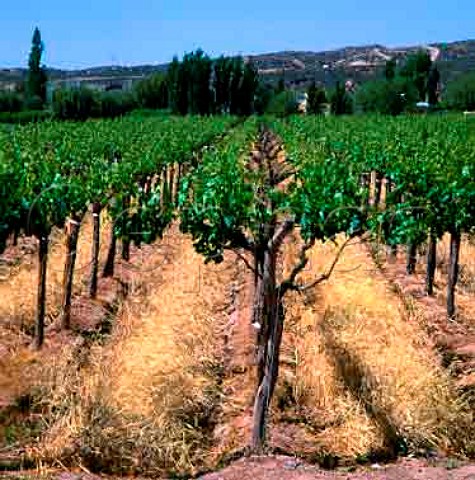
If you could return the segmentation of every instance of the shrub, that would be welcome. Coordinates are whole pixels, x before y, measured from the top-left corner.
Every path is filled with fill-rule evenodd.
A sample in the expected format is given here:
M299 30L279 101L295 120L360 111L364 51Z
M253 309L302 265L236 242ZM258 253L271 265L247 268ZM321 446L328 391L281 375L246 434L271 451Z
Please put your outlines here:
M296 99L294 92L288 90L280 93L275 96L271 99L267 108L266 113L282 117L288 116L294 114L298 112L298 107Z
M130 111L135 108L136 104L131 94L120 92L97 92L86 87L61 89L55 91L53 97L53 110L56 118L64 120L77 120L82 121L91 118L105 117L110 118L122 115Z
M403 78L398 78L393 80L381 80L371 81L361 86L356 95L356 104L364 113L376 113L392 115L398 115L404 112L410 106L416 103L417 99L417 92L414 87Z
M446 100L450 108L457 110L462 110L475 111L475 74L474 72L462 75L447 85Z
M33 122L43 121L52 119L52 115L50 111L32 110L24 110L26 111L14 112L0 112L0 123L23 124Z
M353 114L353 97L349 95L346 91L345 86L338 82L337 81L335 89L330 99L331 113L335 115Z
M31 96L30 98L29 96L25 102L25 106L27 110L34 110L39 111L43 110L44 103L42 98L38 96Z
M323 114L327 100L325 90L316 86L314 81L307 90L307 97L308 95L307 104L307 113L312 114Z
M123 115L133 110L136 106L136 102L131 94L120 92L106 92L99 96L100 116L106 118L110 118Z
M84 87L79 88L63 89L56 90L53 95L53 110L56 117L63 120L84 120L88 118L96 116L99 111L99 104L96 93L89 89Z
M23 101L22 97L18 94L13 92L0 92L0 112L18 112L22 110L23 106Z
M138 83L135 88L135 94L140 107L148 109L164 109L168 107L168 87L165 76L161 74L153 74Z

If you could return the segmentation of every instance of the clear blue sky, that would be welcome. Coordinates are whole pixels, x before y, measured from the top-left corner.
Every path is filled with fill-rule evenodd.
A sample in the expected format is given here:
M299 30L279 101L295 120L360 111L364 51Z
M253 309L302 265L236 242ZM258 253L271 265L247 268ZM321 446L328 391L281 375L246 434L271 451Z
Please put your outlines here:
M394 0L390 2L383 0L299 0L241 0L233 2L218 0L154 0L2 0L0 23L0 67L26 66L34 25L40 26L46 48L45 63L50 66L65 68L79 68L96 65L158 63L169 61L174 55L200 47L211 54L260 53L291 49L298 50L318 50L371 43L379 43L391 46L475 38L475 0Z

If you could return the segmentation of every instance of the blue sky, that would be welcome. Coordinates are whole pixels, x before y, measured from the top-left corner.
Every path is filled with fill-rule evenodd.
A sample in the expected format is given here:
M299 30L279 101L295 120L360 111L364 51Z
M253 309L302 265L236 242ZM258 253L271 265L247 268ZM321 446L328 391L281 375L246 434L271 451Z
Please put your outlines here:
M318 50L371 43L379 43L391 46L475 38L475 5L473 0L457 0L450 2L439 0L395 0L391 2L380 0L325 0L320 2L313 0L294 2L287 0L242 0L235 2L212 0L193 1L189 0L24 0L18 1L2 0L0 23L0 67L26 66L34 25L39 25L46 47L45 64L62 68L81 68L94 65L158 63L169 61L173 56L200 47L211 54L261 53L282 50Z

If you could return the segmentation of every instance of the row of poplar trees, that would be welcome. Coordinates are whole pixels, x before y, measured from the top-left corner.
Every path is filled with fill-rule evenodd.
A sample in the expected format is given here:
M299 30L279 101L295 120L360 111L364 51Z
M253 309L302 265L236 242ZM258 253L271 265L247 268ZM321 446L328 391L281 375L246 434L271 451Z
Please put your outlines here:
M175 56L169 67L166 79L168 94L169 107L174 113L183 115L190 114L197 114L201 115L216 114L249 115L253 113L255 96L259 83L257 70L251 62L245 62L242 57L227 58L223 57L213 60L201 50L185 54L181 62Z

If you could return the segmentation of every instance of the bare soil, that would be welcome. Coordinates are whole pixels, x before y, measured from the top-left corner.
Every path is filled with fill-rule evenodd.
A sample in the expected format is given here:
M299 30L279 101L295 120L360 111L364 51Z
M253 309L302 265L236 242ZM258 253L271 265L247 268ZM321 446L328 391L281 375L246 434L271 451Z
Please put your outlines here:
M304 462L292 457L280 456L268 456L264 457L251 457L241 459L220 471L199 476L197 480L339 480L475 480L475 465L465 464L449 461L430 462L426 460L412 459L405 459L390 465L383 465L375 464L365 467L340 469L332 471L322 469ZM11 480L16 479L42 478L48 480L94 480L120 478L99 476L84 472L77 473L71 472L43 473L23 472L21 476L10 474L0 475L0 477Z
M294 458L281 456L273 456L269 457L254 457L243 459L221 471L200 477L203 480L294 480L323 480L328 479L345 480L475 480L475 465L467 465L449 469L447 465L431 466L426 461L413 459L401 461L395 464L382 466L377 465L352 471L326 471L314 466L306 464Z

